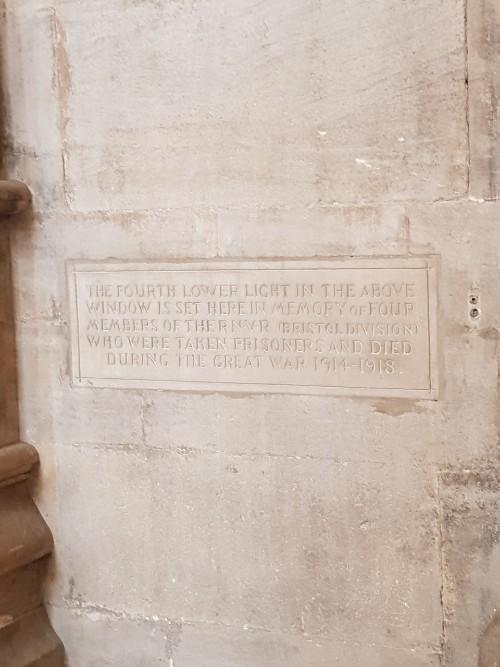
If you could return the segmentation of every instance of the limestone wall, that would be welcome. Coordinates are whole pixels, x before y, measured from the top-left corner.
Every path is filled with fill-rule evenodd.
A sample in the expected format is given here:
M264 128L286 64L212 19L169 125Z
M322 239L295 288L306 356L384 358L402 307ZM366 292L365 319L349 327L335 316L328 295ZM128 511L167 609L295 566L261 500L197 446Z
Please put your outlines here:
M498 462L499 188L499 9L496 0L428 0L90 0L6 0L2 33L9 177L20 177L33 190L34 213L12 232L22 439L37 446L43 464L37 501L55 536L56 554L47 595L53 622L66 647L70 666L267 667L491 667L498 656L500 467ZM297 259L345 256L406 256L439 254L439 401L428 400L74 387L70 381L70 332L66 260Z

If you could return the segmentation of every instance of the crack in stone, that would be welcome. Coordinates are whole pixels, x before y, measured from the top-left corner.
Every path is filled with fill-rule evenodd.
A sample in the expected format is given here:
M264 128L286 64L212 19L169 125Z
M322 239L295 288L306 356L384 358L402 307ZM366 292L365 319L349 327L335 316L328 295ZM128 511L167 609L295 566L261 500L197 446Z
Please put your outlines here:
M440 641L439 662L440 667L446 667L447 661L446 653L448 640L447 638L446 599L446 566L444 548L444 518L442 504L440 471L437 469L436 480L436 490L438 522L438 533L439 537L438 541L440 574L441 583L440 590L441 624Z
M470 120L470 101L469 78L469 43L468 32L469 28L468 21L468 4L469 0L464 0L464 64L465 108L466 139L467 151L467 187L466 191L470 196L471 176L471 143Z

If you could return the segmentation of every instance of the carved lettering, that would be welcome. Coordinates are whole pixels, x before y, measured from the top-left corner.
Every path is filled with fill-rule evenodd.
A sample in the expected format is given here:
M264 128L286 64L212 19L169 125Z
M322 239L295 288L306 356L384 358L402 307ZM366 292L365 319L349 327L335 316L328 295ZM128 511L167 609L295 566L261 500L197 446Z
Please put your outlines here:
M368 259L308 262L143 264L71 263L69 273L72 313L72 366L75 386L157 387L170 389L349 394L435 398L437 390L435 258Z

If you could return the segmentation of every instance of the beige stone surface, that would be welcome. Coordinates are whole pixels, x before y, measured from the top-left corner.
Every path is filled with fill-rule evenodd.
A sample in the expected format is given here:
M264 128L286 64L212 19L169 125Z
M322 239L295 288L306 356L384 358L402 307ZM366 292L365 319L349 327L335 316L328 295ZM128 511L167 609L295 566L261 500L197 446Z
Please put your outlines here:
M152 451L143 452L79 447L66 448L58 465L77 471L78 480L69 478L58 490L67 507L60 530L72 532L70 542L59 546L59 577L64 581L79 573L62 593L65 600L91 600L99 606L127 611L137 615L203 620L207 622L354 639L356 617L364 616L364 635L371 643L384 634L396 645L439 643L434 621L440 617L436 528L434 524L434 482L432 470L422 479L411 469L392 468L391 481L387 482L387 466L379 463L354 464L275 457L238 458L210 452L205 454ZM97 571L83 571L87 559L102 563ZM116 530L113 541L103 540L111 520ZM354 557L355 553L375 553L370 562ZM396 574L401 557L405 559L406 575ZM90 499L82 501L91 483L95 491ZM376 547L380 534L385 536L385 548ZM134 503L130 502L130 487L135 486ZM80 518L77 527L72 520L77 511ZM276 525L280 525L280 539L275 539Z
M387 0L354 6L347 0L334 3L297 0L277 5L242 1L137 3L113 1L93 2L82 15L78 2L66 2L61 5L58 58L63 94L63 137L66 154L68 198L76 210L148 209L153 198L157 207L185 207L197 204L232 206L282 206L411 198L450 198L464 193L466 186L466 158L463 71L463 7L460 1L405 3ZM101 104L104 98L114 101L112 105Z
M76 665L87 664L116 665L155 665L173 664L180 667L190 667L194 665L206 667L261 667L265 665L286 665L290 667L301 667L305 664L317 667L332 667L332 655L341 664L370 665L380 667L438 667L440 661L436 655L412 649L402 650L385 643L381 645L366 645L354 642L347 643L332 641L320 637L312 639L294 634L271 634L263 630L225 626L214 627L209 624L186 622L181 626L166 619L147 619L124 615L120 616L100 608L66 610L56 607L51 610L51 616L57 625L64 627L66 643ZM91 635L94 641L87 641Z
M499 116L500 94L500 53L498 47L500 19L500 5L494 0L466 0L468 62L467 63L468 91L469 98L470 152L471 169L470 176L470 191L476 197L492 201L500 197L500 167L499 163L500 141Z
M482 667L493 667L499 658L498 611L499 585L497 573L500 566L500 536L499 515L500 511L498 495L500 488L498 466L485 460L483 468L453 467L443 470L440 476L440 488L443 516L447 526L446 540L443 551L446 576L444 594L446 645L446 659L452 664L460 664L461 656L466 656L470 663Z
M336 664L351 667L491 667L498 652L498 342L500 290L498 217L497 10L493 0L375 0L368 2L297 0L276 2L187 0L147 1L6 0L3 26L9 175L26 181L34 193L34 215L12 230L22 438L37 446L44 464L36 488L39 507L54 533L58 552L47 592L53 621L66 645L70 667L166 665L170 667L324 667ZM438 299L440 393L438 402L388 398L258 395L71 387L70 378L70 314L65 274L67 261L306 260L352 256L406 256L439 254Z

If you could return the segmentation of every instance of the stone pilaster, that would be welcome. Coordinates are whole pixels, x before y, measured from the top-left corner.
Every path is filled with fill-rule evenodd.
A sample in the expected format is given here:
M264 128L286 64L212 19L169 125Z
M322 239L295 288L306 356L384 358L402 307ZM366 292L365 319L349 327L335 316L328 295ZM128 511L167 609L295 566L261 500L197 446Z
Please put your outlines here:
M18 442L15 347L8 240L6 230L0 230L0 485L0 665L8 667L62 667L64 663L64 651L61 643L51 626L43 605L42 584L47 558L54 547L50 530L35 506L30 493L29 482L38 464L38 454L32 446ZM14 214L21 211L29 200L29 192L21 183L1 181L0 186L0 216Z

